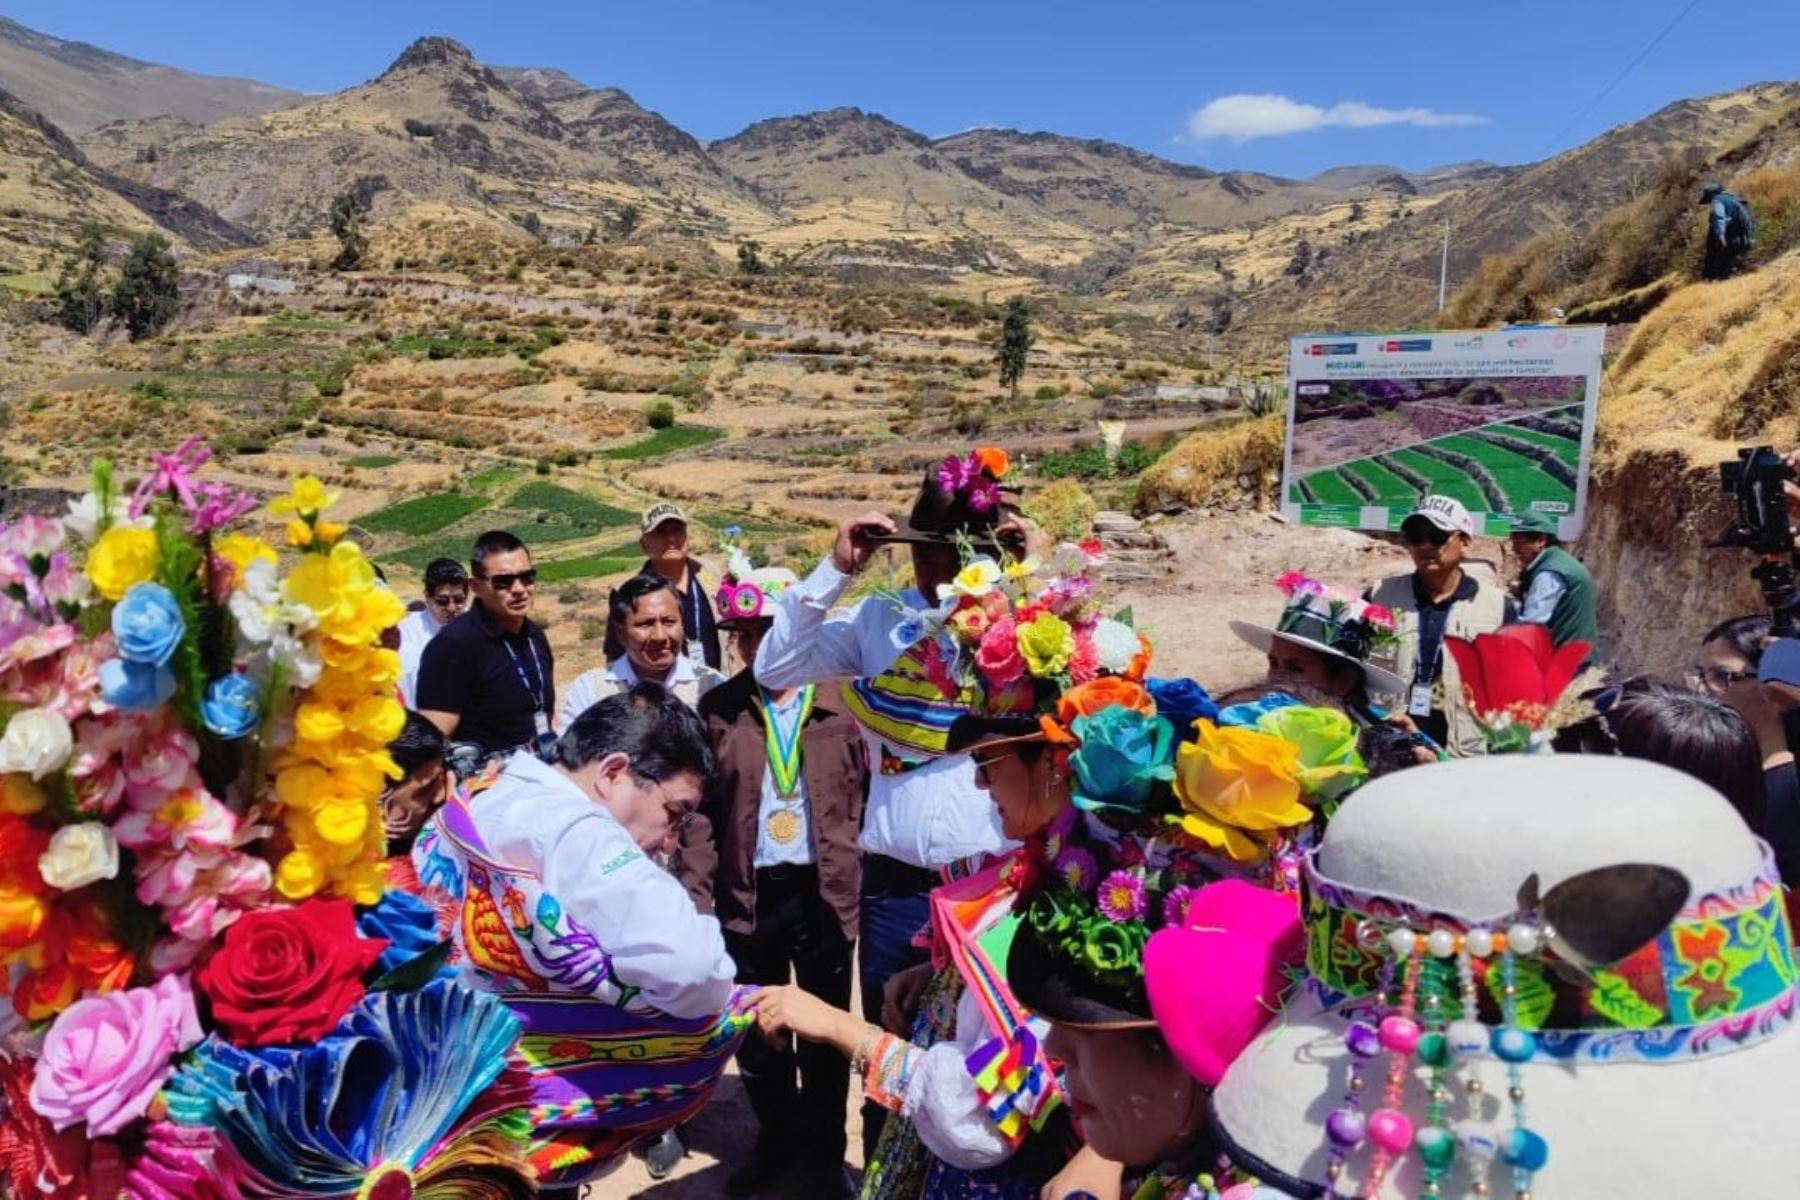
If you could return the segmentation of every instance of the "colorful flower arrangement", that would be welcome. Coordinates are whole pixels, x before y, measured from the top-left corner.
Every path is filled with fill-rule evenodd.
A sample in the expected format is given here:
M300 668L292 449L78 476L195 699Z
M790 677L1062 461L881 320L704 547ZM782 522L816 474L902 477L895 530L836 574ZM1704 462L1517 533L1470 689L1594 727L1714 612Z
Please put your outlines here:
M1002 484L1010 470L1010 457L1004 449L995 447L980 447L963 456L950 456L941 463L936 474L939 485L943 492L964 502L971 513L984 514L996 512L1004 502Z
M26 516L0 526L0 982L0 1164L16 1195L237 1196L244 1180L261 1196L330 1195L307 1186L304 1156L272 1161L253 1124L281 1125L287 1114L268 1109L284 1092L319 1086L293 1047L341 1045L397 1007L430 1015L447 1047L477 1025L501 1048L471 1068L500 1079L513 1026L449 982L435 972L380 965L392 938L359 933L353 907L383 900L381 791L398 772L384 750L405 719L394 693L398 659L379 642L404 611L341 526L323 519L335 498L310 477L272 505L299 560L284 574L274 545L231 527L259 505L255 497L197 476L210 457L200 439L188 439L126 495L105 461L62 520ZM415 1130L405 1169L454 1151L442 1140L450 1124ZM476 1090L440 1102L445 1119L480 1108ZM185 1088L213 1090L231 1102L184 1106L174 1098ZM435 943L428 913L409 944Z
M1366 659L1373 650L1390 646L1397 642L1396 618L1391 610L1321 581L1302 571L1290 571L1277 578L1275 584L1288 601L1277 628L1284 632L1299 632L1360 659Z

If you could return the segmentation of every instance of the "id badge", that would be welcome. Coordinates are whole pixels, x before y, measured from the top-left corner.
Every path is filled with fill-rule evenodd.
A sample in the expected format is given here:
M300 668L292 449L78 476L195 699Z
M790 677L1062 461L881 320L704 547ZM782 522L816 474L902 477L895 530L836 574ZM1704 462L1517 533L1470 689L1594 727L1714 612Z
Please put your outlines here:
M1409 690L1408 715L1416 718L1430 716L1433 711L1433 688L1429 685L1414 684Z
M538 710L534 715L534 722L536 734L542 736L551 732L551 726L547 713Z
M686 641L687 658L696 666L702 666L706 665L705 655L703 645L698 639Z

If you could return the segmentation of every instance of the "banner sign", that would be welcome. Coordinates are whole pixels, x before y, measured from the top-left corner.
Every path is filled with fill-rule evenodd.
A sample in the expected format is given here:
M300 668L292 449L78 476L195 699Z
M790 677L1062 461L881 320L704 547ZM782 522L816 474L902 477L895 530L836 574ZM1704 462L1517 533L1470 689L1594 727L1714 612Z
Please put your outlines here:
M1283 511L1301 523L1376 530L1395 530L1425 494L1450 495L1468 508L1481 532L1504 537L1518 517L1531 512L1556 520L1564 541L1578 536L1585 516L1588 473L1605 338L1604 326L1516 327L1484 332L1309 335L1291 339Z

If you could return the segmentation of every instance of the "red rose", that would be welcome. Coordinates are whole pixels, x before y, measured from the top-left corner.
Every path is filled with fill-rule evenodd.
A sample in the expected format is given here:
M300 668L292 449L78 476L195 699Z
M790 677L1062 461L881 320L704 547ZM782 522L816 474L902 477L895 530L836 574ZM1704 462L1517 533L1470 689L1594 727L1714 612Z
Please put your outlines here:
M228 1039L241 1046L264 1046L316 1040L332 1030L365 993L362 978L389 945L387 940L360 937L349 900L314 899L290 909L269 909L246 914L226 932L221 948L195 978L198 988L210 1001L213 1021Z

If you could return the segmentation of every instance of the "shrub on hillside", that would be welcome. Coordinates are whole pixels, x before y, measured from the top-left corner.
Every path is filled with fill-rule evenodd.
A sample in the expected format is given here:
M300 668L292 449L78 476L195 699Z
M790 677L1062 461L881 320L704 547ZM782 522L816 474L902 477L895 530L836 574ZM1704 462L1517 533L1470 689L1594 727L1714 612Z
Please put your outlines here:
M1083 540L1091 533L1099 504L1075 479L1059 479L1029 493L1024 507L1027 515L1040 526L1056 542Z
M1141 477L1135 507L1141 512L1170 511L1213 505L1268 507L1274 500L1283 461L1285 419L1279 415L1196 432L1177 444ZM1251 480L1248 491L1239 482L1241 476Z
M652 430L663 430L673 427L677 421L676 411L672 403L665 400L659 400L648 405L645 410L645 422Z

